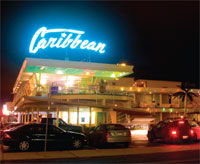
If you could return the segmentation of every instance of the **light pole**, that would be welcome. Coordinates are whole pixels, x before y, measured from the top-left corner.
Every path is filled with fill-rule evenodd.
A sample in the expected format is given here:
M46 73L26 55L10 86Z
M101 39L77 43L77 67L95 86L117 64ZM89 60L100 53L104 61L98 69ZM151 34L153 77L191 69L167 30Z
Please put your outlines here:
M48 91L48 106L47 113L46 122L46 126L45 130L46 128L45 133L45 141L44 150L46 153L47 147L47 142L48 128L48 119L50 107L51 103L50 105L51 101L50 103L51 92L51 88L49 88Z

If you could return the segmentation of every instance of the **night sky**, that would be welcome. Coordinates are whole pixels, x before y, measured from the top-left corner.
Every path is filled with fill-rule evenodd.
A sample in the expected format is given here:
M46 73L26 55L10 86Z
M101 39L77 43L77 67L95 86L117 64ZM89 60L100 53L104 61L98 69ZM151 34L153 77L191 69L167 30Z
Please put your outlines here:
M179 1L175 2L171 1L163 2L154 1L140 2L135 1L121 2L55 2L13 2L1 2L1 103L12 100L12 89L17 76L23 61L26 57L58 59L66 59L74 61L89 61L93 62L114 64L124 62L135 66L133 77L143 79L178 81L186 81L195 83L197 88L199 88L199 6L198 1ZM35 54L29 54L29 48L30 42L35 32L42 27L46 27L49 29L60 28L80 30L85 31L84 38L93 41L106 43L105 53L101 54L94 52L85 50L65 48L66 49L47 49L39 51Z

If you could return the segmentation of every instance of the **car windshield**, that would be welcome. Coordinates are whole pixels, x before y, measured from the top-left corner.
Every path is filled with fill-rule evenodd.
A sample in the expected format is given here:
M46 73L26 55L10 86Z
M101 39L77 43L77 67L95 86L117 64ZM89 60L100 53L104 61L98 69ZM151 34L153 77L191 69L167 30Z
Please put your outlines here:
M106 125L106 129L109 130L125 130L128 129L123 126L124 125L116 124L108 124L110 125Z
M60 125L67 125L67 123L60 119L59 122Z

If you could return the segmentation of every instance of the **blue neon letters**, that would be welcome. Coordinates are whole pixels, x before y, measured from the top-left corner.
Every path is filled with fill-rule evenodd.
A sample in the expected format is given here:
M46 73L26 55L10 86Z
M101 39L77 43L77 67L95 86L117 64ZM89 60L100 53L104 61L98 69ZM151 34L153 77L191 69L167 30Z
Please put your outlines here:
M104 49L106 45L102 43L101 42L97 44L95 41L89 42L89 40L81 40L80 38L83 33L84 35L84 32L82 31L73 30L69 29L53 29L47 30L47 28L45 27L43 27L39 29L38 30L34 35L31 41L30 47L29 48L29 52L31 53L35 53L40 49L44 49L48 47L53 48L53 47L60 48L65 48L68 46L73 49L79 46L79 48L84 49L92 50L100 53L104 53L105 51ZM51 33L61 34L60 37L49 37L47 40L45 37L46 34L48 34ZM74 36L75 34L75 38Z

